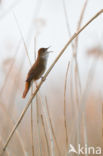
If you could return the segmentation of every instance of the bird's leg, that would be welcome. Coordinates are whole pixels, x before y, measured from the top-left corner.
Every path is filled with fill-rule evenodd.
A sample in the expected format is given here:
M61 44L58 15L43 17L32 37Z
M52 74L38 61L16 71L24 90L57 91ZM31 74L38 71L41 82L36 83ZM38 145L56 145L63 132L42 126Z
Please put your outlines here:
M41 80L44 81L47 79L43 76L41 76Z
M34 80L35 86L37 90L38 86L36 80Z
M36 84L35 82L36 90L38 87L37 82Z

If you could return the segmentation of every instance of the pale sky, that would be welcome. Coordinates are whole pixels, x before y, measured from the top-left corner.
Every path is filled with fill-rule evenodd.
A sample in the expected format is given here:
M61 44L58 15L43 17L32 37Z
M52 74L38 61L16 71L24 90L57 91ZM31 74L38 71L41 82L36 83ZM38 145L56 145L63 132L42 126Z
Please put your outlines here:
M40 28L39 34L37 38L37 46L36 44L37 49L41 47L45 47L52 46L51 50L55 51L55 53L50 55L48 65L50 65L56 56L59 52L64 46L69 39L66 24L63 7L63 0L18 0L2 0L0 11L0 65L2 66L3 59L9 58L13 56L19 41L21 37L16 23L15 16L16 16L18 24L19 25L28 48L30 58L33 64L34 59L33 55L34 49L34 38L38 30L38 24ZM81 34L79 39L78 56L78 60L80 65L80 69L83 76L85 76L87 70L89 66L89 60L86 56L86 51L88 48L98 44L102 46L103 42L102 43L103 37L103 15L100 15L97 19L90 24ZM68 15L69 25L70 23L71 35L76 31L78 19L80 15L85 0L65 0L66 8ZM88 2L83 21L82 26L87 21L97 12L103 7L103 0L88 0ZM70 58L71 49L72 48L68 48L65 52L63 56L59 61L55 67L59 75L64 71L68 61ZM21 42L22 47L19 49L20 51L17 57L19 62L23 51L23 43ZM26 57L26 62L24 66L24 69L27 73L26 66L28 70L29 64L25 53L24 58ZM101 62L98 70L102 69ZM1 73L2 71L1 67L0 69ZM41 25L42 22L42 27Z

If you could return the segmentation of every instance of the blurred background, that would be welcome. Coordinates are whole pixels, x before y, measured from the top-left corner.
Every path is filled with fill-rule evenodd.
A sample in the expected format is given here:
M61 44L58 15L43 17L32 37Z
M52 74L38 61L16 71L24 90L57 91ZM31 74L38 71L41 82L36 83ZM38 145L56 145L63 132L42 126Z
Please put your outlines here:
M83 146L87 145L96 147L98 146L102 148L103 144L103 105L103 82L102 80L103 72L103 15L102 14L91 23L84 30L70 45L65 51L52 70L38 92L32 103L32 107L30 106L20 124L11 139L3 155L18 156L55 156L66 156L64 155L74 156L74 153L68 153L70 143L77 149L79 143ZM50 54L48 61L47 70L68 41L72 35L76 32L91 18L99 11L103 8L103 0L48 0L4 0L0 0L0 76L0 144L0 148L1 152L11 131L25 107L32 93L35 88L35 84L33 84L32 91L30 91L25 99L22 99L22 94L24 89L26 77L29 69L34 62L39 48L51 46L51 50L55 52ZM40 80L36 82L38 84Z

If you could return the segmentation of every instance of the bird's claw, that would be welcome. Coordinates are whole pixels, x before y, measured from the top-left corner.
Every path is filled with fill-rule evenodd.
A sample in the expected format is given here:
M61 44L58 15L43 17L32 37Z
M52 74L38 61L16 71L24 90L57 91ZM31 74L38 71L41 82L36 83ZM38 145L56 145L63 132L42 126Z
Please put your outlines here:
M41 77L42 81L45 81L46 78L43 76Z

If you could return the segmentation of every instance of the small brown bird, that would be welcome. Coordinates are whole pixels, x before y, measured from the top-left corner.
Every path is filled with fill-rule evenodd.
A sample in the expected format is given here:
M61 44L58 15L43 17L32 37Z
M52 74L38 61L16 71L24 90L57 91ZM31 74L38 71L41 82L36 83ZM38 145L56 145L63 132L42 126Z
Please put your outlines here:
M41 77L45 71L46 69L47 60L50 52L48 51L47 51L49 47L47 48L41 48L38 50L38 54L37 58L35 62L32 66L27 75L26 84L25 82L25 87L22 98L25 98L30 88L31 84L33 80L35 81L39 79L40 77L41 79Z

